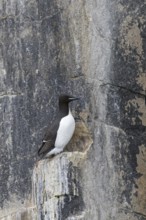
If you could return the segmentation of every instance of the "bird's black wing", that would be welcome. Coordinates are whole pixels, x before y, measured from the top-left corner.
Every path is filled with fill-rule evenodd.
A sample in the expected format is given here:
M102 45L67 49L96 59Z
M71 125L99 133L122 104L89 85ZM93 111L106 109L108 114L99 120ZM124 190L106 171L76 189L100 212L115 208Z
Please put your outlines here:
M47 131L44 136L42 145L41 146L38 151L38 155L42 157L43 157L50 151L54 148L54 144L56 139L57 132L56 132L58 129L59 125L59 121L57 119L51 126L47 128Z

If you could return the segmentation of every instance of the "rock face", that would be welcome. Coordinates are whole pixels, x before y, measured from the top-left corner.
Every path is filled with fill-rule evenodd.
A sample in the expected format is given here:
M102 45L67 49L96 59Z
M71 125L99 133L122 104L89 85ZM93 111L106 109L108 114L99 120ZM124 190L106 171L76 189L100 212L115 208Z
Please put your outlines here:
M78 0L1 0L0 6L0 129L0 220L7 220L66 220L130 220L146 220L146 108L145 101L146 79L146 43L145 39L146 25L146 5L144 1L131 0L127 1L105 0L92 0L88 1ZM77 122L76 132L73 139L67 147L65 152L57 156L53 159L37 162L37 151L46 128L53 120L57 111L57 101L59 93L67 93L81 97L81 102L73 103L71 107Z
M43 162L37 167L35 167L33 177L33 195L34 203L37 207L37 213L38 219L44 219L48 220L49 219L53 220L58 219L83 219L84 215L84 204L82 194L82 187L81 187L79 163L82 159L83 154L79 153L74 153L74 157L71 153L65 154L60 155L53 159L48 163Z

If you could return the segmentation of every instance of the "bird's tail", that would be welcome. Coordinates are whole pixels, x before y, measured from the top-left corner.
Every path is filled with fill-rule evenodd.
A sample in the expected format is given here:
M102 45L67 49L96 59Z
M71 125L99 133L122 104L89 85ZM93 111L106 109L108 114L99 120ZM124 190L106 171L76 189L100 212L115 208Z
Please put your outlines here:
M38 155L40 159L40 160L44 158L46 154L54 148L53 144L49 149L47 146L46 142L43 142L41 146L38 151Z
M41 153L43 146L45 145L44 141L38 151L38 156L40 157L42 155L42 151Z

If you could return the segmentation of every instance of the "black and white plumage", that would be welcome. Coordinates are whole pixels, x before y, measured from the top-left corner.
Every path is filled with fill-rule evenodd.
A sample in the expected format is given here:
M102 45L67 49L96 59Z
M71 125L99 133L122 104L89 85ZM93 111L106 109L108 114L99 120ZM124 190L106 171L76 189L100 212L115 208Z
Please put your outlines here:
M42 159L44 156L48 157L52 155L55 155L63 151L63 150L67 144L68 144L72 137L75 129L75 122L74 118L71 113L69 106L69 105L70 102L79 99L74 97L66 95L61 95L59 98L59 112L54 122L47 131L44 137L43 142L39 150L38 149L38 154Z

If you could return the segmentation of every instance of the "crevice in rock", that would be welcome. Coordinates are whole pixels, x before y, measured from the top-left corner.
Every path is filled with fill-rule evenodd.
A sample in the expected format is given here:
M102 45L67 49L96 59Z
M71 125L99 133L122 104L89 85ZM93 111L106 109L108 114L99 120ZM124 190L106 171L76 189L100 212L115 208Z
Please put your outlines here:
M112 87L117 87L117 88L125 90L132 93L136 95L142 96L145 100L145 105L146 103L146 94L138 92L133 90L120 85L113 84L108 82L109 83L104 83L100 85L101 87L108 86L108 85Z
M79 79L85 76L83 75L79 75L75 76L69 78L72 80L74 80Z
M132 213L130 214L134 213L133 214L143 218L146 219L146 215L136 211L128 209L129 208L123 208L125 209L120 209L120 210L125 212L126 213Z
M74 197L76 195L70 194L62 194L58 195L54 195L54 198L58 198L59 200L59 198L70 197Z
M77 196L75 195L70 197L70 195L66 195L64 198L64 204L63 208L62 206L60 202L61 201L57 201L60 203L61 207L62 220L63 219L65 219L72 215L77 215L77 214L82 212L84 209L82 198L81 196Z
M146 215L143 214L139 212L133 211L133 213L137 215L145 218L146 220Z

